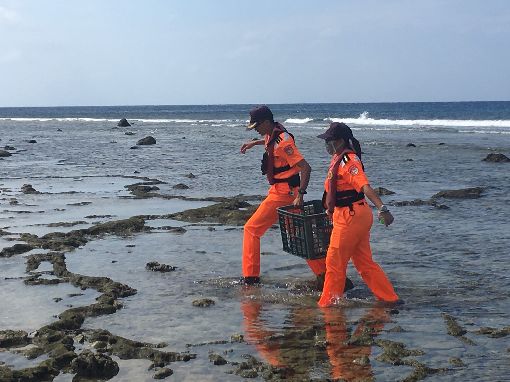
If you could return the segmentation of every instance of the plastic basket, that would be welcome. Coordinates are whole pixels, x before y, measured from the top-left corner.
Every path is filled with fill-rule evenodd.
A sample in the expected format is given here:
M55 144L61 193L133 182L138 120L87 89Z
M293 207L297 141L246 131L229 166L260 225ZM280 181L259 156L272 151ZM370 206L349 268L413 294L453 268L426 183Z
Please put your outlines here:
M320 200L313 200L304 203L301 209L291 205L282 207L277 209L278 213L283 246L284 251L305 259L316 259L325 257L328 249L332 227L332 220L327 216Z

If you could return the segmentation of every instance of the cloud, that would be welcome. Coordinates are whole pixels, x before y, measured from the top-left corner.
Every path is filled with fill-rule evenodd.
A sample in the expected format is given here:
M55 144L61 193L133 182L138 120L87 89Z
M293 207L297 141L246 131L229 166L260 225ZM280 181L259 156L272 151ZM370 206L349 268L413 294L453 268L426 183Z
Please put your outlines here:
M18 14L18 13L11 9L5 8L7 7L0 6L0 23L5 22L14 24L15 23L19 22L20 18Z

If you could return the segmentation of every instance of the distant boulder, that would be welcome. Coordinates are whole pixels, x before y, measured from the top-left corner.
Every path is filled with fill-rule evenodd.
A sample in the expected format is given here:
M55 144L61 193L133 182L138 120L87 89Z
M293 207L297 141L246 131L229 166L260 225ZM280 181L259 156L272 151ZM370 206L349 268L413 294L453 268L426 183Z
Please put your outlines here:
M118 123L117 126L120 127L128 127L132 125L127 121L127 119L126 118L122 118Z
M409 143L405 146L408 147L415 147L417 146L413 143Z
M484 190L484 188L480 187L474 187L470 188L455 190L444 190L439 192L432 196L432 199L441 198L461 198L468 199L479 198Z
M25 184L21 187L21 191L25 194L39 194L40 192L34 189L32 185L30 184Z
M140 139L137 143L137 145L152 145L156 144L156 140L155 138L151 136L147 136L147 137Z
M12 154L4 150L0 150L0 157L10 157Z
M482 161L493 162L510 162L510 158L509 158L503 154L499 153L491 153L487 155L487 157Z
M180 183L175 185L171 188L176 189L189 189L189 186L185 185L187 184Z
M11 150L16 150L16 148L12 146L6 145L4 148L4 150L9 150L13 151Z
M37 143L38 142L34 139L30 139L32 140L28 140L27 142L33 144Z
M375 191L377 195L381 196L386 195L392 195L396 193L392 191L382 187L378 187L373 190Z

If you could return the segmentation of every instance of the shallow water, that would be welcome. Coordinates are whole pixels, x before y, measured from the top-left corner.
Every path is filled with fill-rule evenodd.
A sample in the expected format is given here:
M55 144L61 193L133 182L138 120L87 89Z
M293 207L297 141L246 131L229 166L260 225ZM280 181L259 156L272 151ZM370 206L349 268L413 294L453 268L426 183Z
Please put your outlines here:
M426 354L412 357L430 367L451 369L428 377L428 381L505 380L509 372L508 337L492 338L475 333L482 326L501 328L510 325L508 249L510 245L508 186L510 182L510 165L480 161L491 151L510 153L510 134L479 134L448 129L374 129L373 125L355 127L355 135L362 142L365 166L372 185L385 187L397 193L383 198L387 202L429 198L440 190L480 186L487 187L480 199L440 200L451 208L443 210L427 206L391 207L396 221L389 229L375 223L372 229L373 254L395 285L396 291L407 303L391 316L376 338L403 342L410 349L422 349ZM279 229L270 229L262 241L262 287L245 289L235 283L241 268L242 228L208 224L196 225L162 219L147 222L151 227L182 226L188 231L182 234L158 230L123 238L112 236L90 242L66 256L69 271L81 274L107 276L138 290L137 294L121 300L125 307L115 314L86 319L84 328L102 328L131 339L169 344L165 350L197 353L195 361L170 363L176 381L237 381L243 378L227 373L233 365L213 366L207 358L210 350L232 361L240 361L245 353L264 361L300 367L307 379L341 376L353 380L356 376L345 373L354 360L345 349L332 356L319 343L326 340L326 323L344 324L353 332L361 319L375 309L371 294L351 266L348 271L356 286L332 320L314 305L319 295L308 288L314 280L303 259L282 253ZM211 203L159 199L133 199L123 186L142 181L128 176L145 176L168 182L159 186L162 194L200 197L265 194L266 186L258 171L260 150L243 155L238 153L241 143L255 136L239 127L218 123L138 122L130 128L116 129L113 122L14 121L0 120L2 143L16 146L17 153L0 161L0 228L14 234L0 237L0 248L13 245L18 233L27 232L39 235L89 227L93 223L151 214L162 215ZM80 290L69 285L24 286L24 254L0 260L0 329L22 329L30 332L50 322L69 305L88 305L98 293ZM327 160L321 141L314 138L325 124L288 124L313 170L308 199L319 199ZM350 368L358 377L372 375L378 380L400 380L413 371L409 366L392 366L376 359L383 349L376 346L354 348L361 354L368 351L370 365ZM147 360L118 361L122 371L113 380L153 380ZM449 335L441 312L453 315L468 332L466 336L477 344L471 345ZM308 351L304 354L294 351L304 345L292 338L293 329L316 327L317 344L305 342ZM146 271L145 264L152 260L178 267L176 271L164 274ZM157 139L157 145L130 150L136 140L152 133ZM247 342L190 346L203 343L224 340L243 333ZM193 307L192 300L211 297L216 304L208 308ZM28 182L44 194L24 195L19 188ZM25 365L15 355L0 359L16 368ZM86 221L73 227L47 227L48 223ZM281 336L276 349L265 346L268 336ZM453 368L448 359L460 357L466 366ZM189 190L174 190L176 183L187 183ZM386 331L400 325L405 332ZM93 215L111 215L103 218L86 218ZM65 380L71 376L61 375L56 380ZM125 135L126 130L137 133L133 136ZM83 296L67 297L78 291ZM53 297L65 298L56 304ZM39 270L49 270L44 262ZM405 147L410 141L418 147ZM25 142L36 138L36 145ZM9 204L14 197L20 204ZM197 178L186 177L191 171Z

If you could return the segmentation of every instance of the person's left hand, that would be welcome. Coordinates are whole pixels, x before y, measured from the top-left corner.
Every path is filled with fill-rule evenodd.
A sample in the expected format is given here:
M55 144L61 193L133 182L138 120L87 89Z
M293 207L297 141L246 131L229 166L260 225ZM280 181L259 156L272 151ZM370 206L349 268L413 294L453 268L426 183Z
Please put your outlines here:
M303 199L303 195L298 193L297 197L294 199L293 204L296 207L302 207L304 201Z
M378 214L378 218L386 227L390 225L394 220L394 218L389 210L385 212L379 212Z

